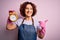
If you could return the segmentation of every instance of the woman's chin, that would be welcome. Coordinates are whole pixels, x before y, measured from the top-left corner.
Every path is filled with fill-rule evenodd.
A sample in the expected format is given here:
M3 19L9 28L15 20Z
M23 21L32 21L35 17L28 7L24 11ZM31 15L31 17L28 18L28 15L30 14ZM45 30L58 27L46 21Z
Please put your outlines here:
M27 15L27 17L31 17L31 15Z
M29 14L27 17L31 17Z

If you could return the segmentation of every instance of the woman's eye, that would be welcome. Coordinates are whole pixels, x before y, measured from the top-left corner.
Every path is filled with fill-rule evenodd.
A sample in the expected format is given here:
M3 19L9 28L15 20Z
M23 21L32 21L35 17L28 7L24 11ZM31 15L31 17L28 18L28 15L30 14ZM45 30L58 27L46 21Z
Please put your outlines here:
M28 9L30 8L25 8Z
M25 8L28 10L29 10L29 8ZM30 10L33 10L31 7Z

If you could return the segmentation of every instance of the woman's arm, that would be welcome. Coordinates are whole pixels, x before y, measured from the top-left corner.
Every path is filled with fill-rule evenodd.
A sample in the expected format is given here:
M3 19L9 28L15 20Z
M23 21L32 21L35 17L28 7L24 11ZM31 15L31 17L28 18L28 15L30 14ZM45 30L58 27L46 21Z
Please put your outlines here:
M9 17L7 21L6 28L8 30L12 30L16 28L17 27L16 24L15 24L11 21L10 21Z
M37 32L38 37L41 39L43 39L45 35L45 31L46 32L44 28L40 29L38 29Z

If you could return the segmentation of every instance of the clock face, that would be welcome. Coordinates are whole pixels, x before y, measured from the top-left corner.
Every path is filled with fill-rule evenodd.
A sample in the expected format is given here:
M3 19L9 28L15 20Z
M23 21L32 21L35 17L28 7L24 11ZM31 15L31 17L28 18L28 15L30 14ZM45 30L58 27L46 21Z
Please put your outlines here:
M10 20L12 21L16 21L17 19L15 15L10 15Z

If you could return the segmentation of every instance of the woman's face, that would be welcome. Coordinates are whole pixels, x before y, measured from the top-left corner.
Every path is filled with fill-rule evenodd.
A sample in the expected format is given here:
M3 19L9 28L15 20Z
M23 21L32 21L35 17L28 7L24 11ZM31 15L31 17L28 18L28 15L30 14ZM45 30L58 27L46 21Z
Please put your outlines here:
M33 6L32 8L31 4L27 4L26 8L25 9L25 14L27 17L31 17L33 13Z

